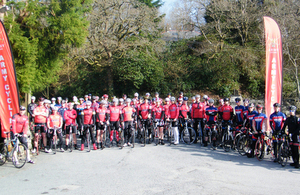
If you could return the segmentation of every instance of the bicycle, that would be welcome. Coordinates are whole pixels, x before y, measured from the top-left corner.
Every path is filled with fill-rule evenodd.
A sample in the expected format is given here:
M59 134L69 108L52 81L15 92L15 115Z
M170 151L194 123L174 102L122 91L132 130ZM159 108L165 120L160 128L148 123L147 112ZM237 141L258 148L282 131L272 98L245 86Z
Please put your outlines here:
M132 144L132 148L136 147L135 146L135 140L136 134L135 136L136 131L135 126L136 128L136 123L137 122L133 121L133 125L131 127L131 132Z
M37 135L38 142L37 140L38 143L36 144L38 144L36 148L36 154L37 155L39 155L40 150L44 149L43 148L42 137L40 129L38 131L38 137ZM45 129L45 125L34 125L34 127L44 127ZM34 154L35 152L31 152Z
M72 152L73 146L73 134L72 130L73 124L70 124L69 127L70 128L69 131L69 144L68 142L69 151Z
M282 167L285 167L292 154L291 149L289 143L289 136L285 134L279 136L279 144L278 142L279 148L278 155L279 165L280 163Z
M188 127L188 120L185 120L183 128L181 135L181 140L186 144L193 144L195 142L196 138L196 134L195 130L191 127Z
M19 139L18 138L23 136L19 134L17 134L11 141L9 134L11 133L9 132L5 132L5 133L7 136L6 142L0 144L0 166L4 165L7 160L7 159L11 158L14 166L17 168L21 168L26 164L27 160L27 148L24 144L20 143ZM13 149L12 147L13 145Z
M158 145L159 141L159 129L157 123L157 121L154 121L154 125L153 123L154 127L153 126L154 137L154 142L156 146Z
M233 147L233 129L232 129L230 124L228 123L226 123L224 129L225 131L222 137L222 145L225 152L229 152Z
M103 150L104 149L106 144L106 140L108 140L106 136L107 132L107 125L108 124L104 123L104 128L102 138L101 150Z
M53 134L53 139L51 141L53 142L54 146L53 154L56 154L57 146L57 131L56 133L57 129L55 125L53 131L54 131Z
M198 126L198 134L199 132L198 139L201 147L203 144L203 134L202 130L201 121L199 121Z

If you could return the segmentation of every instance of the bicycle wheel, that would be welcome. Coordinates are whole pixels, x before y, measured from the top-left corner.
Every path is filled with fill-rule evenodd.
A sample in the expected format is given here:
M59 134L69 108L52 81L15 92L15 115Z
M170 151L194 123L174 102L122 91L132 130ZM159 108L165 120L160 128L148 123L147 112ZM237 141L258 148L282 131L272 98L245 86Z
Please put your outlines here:
M227 133L229 132L225 132L222 138L223 148L225 152L229 152L231 149L233 145L233 141L232 136Z
M280 145L278 154L279 162L283 168L284 167L285 167L287 163L289 156L289 148L287 144L286 143L285 141L284 143L280 143L282 144Z
M132 148L136 147L135 146L135 136L136 138L135 132L136 132L134 128L132 126L131 130L132 144Z
M106 134L106 130L104 130L103 135L101 147L101 150L103 150L106 144L106 139L107 141Z
M7 159L8 148L7 147L4 143L1 143L0 146L0 165L1 167L4 163L5 165L5 163Z
M237 142L237 146L236 146L238 151L240 155L245 156L251 149L251 142L246 135L242 135L238 140Z
M255 145L255 154L256 158L260 161L264 158L264 144L262 139L258 139Z
M154 142L157 147L159 140L159 131L157 127L154 129Z
M27 158L27 149L25 145L24 144L20 144L14 148L12 154L12 159L13 163L16 168L21 168L26 164Z
M144 134L143 141L144 146L146 146L147 134L145 127L142 128Z
M233 143L234 149L237 149L238 150L237 146L238 140L242 137L240 136L245 135L241 132L237 134L236 135L234 138Z

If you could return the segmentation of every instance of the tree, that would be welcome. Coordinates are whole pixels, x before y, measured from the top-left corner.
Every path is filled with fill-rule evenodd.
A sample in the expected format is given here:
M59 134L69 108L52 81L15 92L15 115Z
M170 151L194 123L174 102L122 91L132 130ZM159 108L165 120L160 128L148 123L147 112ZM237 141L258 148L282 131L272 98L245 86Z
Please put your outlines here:
M8 31L15 59L16 69L21 92L25 93L38 91L47 88L58 79L58 73L63 63L64 58L73 47L79 47L83 44L88 33L87 29L89 24L84 15L89 12L91 0L83 0L41 1L29 0L19 2L11 1L9 5L11 7L11 11L5 19L5 25Z

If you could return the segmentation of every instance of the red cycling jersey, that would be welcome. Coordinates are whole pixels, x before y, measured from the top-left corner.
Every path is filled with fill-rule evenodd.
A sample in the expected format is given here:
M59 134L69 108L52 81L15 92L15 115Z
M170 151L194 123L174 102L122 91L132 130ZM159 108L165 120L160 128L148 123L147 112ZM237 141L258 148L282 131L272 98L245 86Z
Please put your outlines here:
M28 126L28 117L25 115L15 114L14 116L13 114L12 121L12 131L14 134L17 133L22 133L27 134Z
M47 121L48 125L48 127L53 128L55 127L53 126L60 127L61 127L62 123L61 125L62 121L62 117L58 114L53 114L51 115L50 115Z
M169 118L172 119L178 119L179 113L179 106L178 108L176 104L171 104L169 107Z
M160 105L159 107L155 106L152 110L153 115L154 113L155 119L162 119L162 113L165 111L163 106Z
M37 106L34 110L33 112L35 116L34 121L36 123L46 123L47 121L47 117L45 116L40 115L40 113L45 114L49 115L48 114L48 109L46 107L42 106Z
M121 110L119 106L115 106L113 105L109 107L111 108L109 110L110 116L110 121L115 122L120 120L120 118Z
M204 118L205 116L205 108L204 104L200 102L198 104L197 102L192 104L191 112L191 116L193 119L198 118Z
M94 114L95 116L95 113L93 109L91 108L87 109L87 108L83 110L83 116L84 120L83 118L84 125L87 125L94 124L93 117Z
M72 109L73 110L66 110L64 113L65 124L68 126L72 124L75 125L76 123L77 114L76 110Z
M133 120L132 116L136 111L133 107L129 106L125 106L122 110L123 118L124 116L123 120L124 122L131 121Z
M165 118L169 118L169 108L170 104L165 104L163 107L165 111Z
M96 114L100 115L99 116L99 119L97 117L96 122L100 122L101 120L101 122L105 122L106 120L106 114L110 113L109 112L109 110L105 107L101 107L101 105L98 109L97 107ZM100 119L100 121L98 120Z
M186 105L184 104L180 106L179 109L181 113L183 116L184 117L180 116L178 117L180 118L184 118L182 117L187 118L187 114L189 111L189 107Z
M144 103L140 105L139 110L140 113L142 117L142 119L147 119L149 114L150 114L151 110L151 106L147 103L148 104Z
M93 103L92 103L91 107L95 112L99 106L100 105L96 102L95 102Z
M221 109L222 117L223 120L230 120L233 112L233 108L229 105L223 105Z

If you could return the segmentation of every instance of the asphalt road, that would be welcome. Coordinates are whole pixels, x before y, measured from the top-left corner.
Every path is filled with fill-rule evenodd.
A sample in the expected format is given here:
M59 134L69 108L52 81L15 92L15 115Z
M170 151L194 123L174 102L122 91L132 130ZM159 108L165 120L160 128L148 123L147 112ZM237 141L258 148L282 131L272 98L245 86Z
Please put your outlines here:
M8 162L0 168L0 194L96 194L300 194L300 188L299 182L300 170L289 166L283 167L267 158L259 162L256 158L250 159L241 156L236 152L225 152L221 149L213 151L208 148L201 147L198 145L185 145L181 144L176 146L162 146L146 145L146 147L137 144L135 148L127 147L121 150L115 147L90 152L84 151L78 151L59 153L55 155L42 153L37 157L32 158L36 161L36 164L27 164L21 169L15 169L11 162Z

